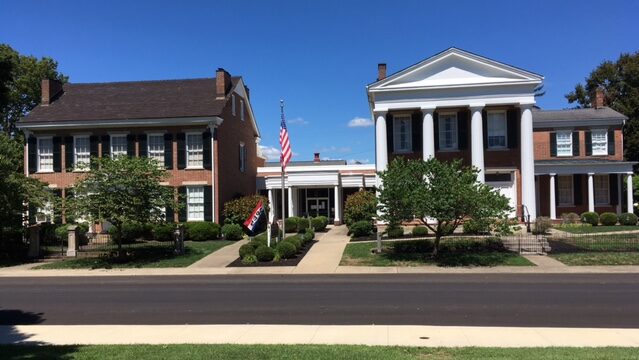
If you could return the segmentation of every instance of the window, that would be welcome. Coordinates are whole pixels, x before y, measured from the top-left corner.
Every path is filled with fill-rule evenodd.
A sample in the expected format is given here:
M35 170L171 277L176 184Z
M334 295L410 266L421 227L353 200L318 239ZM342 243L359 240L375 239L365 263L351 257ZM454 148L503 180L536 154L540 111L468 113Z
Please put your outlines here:
M121 155L127 155L127 140L126 135L111 135L111 157L114 158Z
M243 122L244 120L245 108L244 101L242 98L240 101L240 118Z
M48 222L51 223L53 222L54 214L53 205L52 203L47 201L43 206L43 207L37 209L37 211L35 215L35 219L36 223L44 223Z
M412 151L412 133L411 128L412 120L409 115L396 115L393 120L394 126L393 132L394 136L393 142L394 144L394 152L400 153L403 152L408 152Z
M609 181L609 177L606 173L605 175L594 175L594 189L595 205L606 205L610 204Z
M164 166L164 136L160 134L149 134L147 138L148 140L148 157L158 162L159 166Z
M38 154L38 171L53 171L53 143L52 138L48 137L49 138L38 138L38 144L37 148Z
M189 186L187 189L187 221L204 221L204 188L201 186L193 187Z
M572 131L563 131L561 132L557 132L556 134L557 152L557 156L572 156Z
M240 171L243 172L246 170L246 150L245 145L244 143L240 143L239 150L239 154L240 162L239 167L240 165Z
M453 113L449 114L440 114L439 119L439 148L442 150L454 150L458 149L457 119L457 115Z
M607 131L603 129L598 130L591 130L592 148L592 155L608 155L608 146Z
M236 95L232 94L231 99L231 104L232 116L236 116L236 101L235 96Z
M502 149L507 147L507 119L505 111L493 111L487 113L487 133L488 149Z
M201 133L195 133L186 135L187 159L187 168L199 168L203 167L203 141Z
M558 197L557 202L558 200L558 205L574 205L573 188L573 175L566 175L564 176L558 176Z
M74 139L74 165L76 169L80 169L88 167L90 160L90 142L88 136L75 136Z

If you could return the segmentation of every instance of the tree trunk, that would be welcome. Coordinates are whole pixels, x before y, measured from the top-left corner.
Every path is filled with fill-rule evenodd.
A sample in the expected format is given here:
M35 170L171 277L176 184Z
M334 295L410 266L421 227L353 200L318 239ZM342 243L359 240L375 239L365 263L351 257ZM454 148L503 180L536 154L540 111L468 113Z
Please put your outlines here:
M122 229L120 225L118 225L117 227L116 225L117 232L116 230L117 236L118 253L118 257L121 258L123 257L122 246Z
M435 233L435 238L433 250L431 254L431 257L437 257L438 253L438 249L441 237L441 233L439 231Z

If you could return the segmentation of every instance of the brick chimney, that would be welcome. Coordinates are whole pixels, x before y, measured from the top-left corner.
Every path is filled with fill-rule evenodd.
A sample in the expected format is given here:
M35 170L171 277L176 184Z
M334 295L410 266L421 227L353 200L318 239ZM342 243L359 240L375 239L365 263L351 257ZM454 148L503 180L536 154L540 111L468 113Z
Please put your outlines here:
M43 79L41 83L41 104L46 106L50 105L53 100L62 92L63 88L62 83L57 80L47 79Z
M315 153L314 154L314 158L313 162L315 163L319 163L320 161L320 154L321 153L317 152Z
M604 89L601 87L597 87L595 90L594 98L592 102L592 106L596 109L601 108L605 106L605 100Z
M382 80L386 78L387 68L386 64L384 63L379 63L378 66L378 76L377 81Z
M218 68L216 72L216 98L220 99L225 97L231 86L231 76L227 71L222 68Z

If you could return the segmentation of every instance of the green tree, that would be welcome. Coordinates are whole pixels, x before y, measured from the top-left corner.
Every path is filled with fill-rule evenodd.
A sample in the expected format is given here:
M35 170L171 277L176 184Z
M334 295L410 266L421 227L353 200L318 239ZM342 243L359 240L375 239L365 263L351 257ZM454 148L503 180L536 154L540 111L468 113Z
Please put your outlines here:
M225 223L237 224L242 225L246 219L250 216L252 212L260 200L262 202L265 214L257 225L257 231L263 231L266 227L268 214L270 209L268 200L266 197L259 195L250 195L248 196L243 196L233 200L229 201L224 204L223 214Z
M435 240L432 256L436 256L442 236L456 229L464 218L506 220L508 213L511 209L507 198L491 187L477 181L478 169L463 167L460 160L449 162L442 162L433 158L425 162L420 160L406 160L401 157L392 161L387 170L381 173L382 185L379 191L379 207L382 213L382 218L391 226L398 224L402 221L418 220L435 234ZM429 218L436 222L428 222Z
M58 65L56 61L48 57L37 58L33 56L22 55L6 44L0 44L0 129L8 135L16 131L15 125L18 120L40 103L41 95L41 79L54 79L65 82L69 79L57 70Z
M115 239L118 245L118 253L122 256L122 228L124 223L160 223L163 219L163 209L168 208L177 209L178 205L174 198L173 188L160 184L167 179L168 174L164 169L159 167L155 160L148 158L133 158L125 156L119 156L113 159L109 158L96 158L92 159L91 171L77 181L75 185L75 196L68 209L77 216L93 221L109 221L115 228Z
M577 107L582 108L592 107L595 90L600 87L604 89L605 103L613 109L627 116L629 119L624 128L624 138L625 152L627 159L634 161L639 160L639 51L632 54L624 53L615 61L605 61L595 68L585 80L585 84L578 83L573 91L565 95L570 104L576 103Z

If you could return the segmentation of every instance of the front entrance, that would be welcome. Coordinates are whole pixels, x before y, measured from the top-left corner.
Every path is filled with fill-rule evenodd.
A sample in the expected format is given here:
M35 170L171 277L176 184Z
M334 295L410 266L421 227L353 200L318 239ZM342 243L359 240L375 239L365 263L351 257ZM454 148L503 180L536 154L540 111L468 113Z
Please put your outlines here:
M307 198L307 214L312 217L321 216L329 217L329 198L324 197L322 198Z

